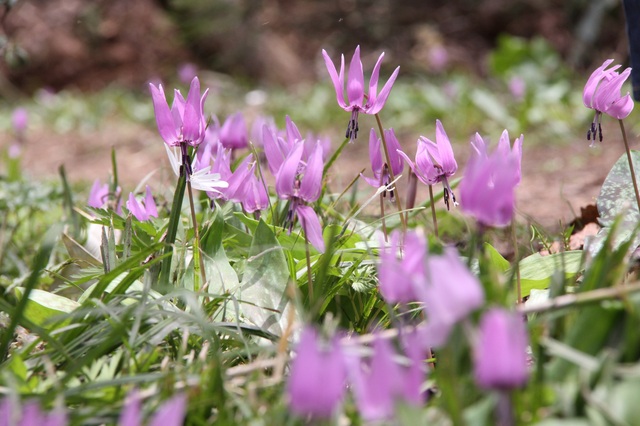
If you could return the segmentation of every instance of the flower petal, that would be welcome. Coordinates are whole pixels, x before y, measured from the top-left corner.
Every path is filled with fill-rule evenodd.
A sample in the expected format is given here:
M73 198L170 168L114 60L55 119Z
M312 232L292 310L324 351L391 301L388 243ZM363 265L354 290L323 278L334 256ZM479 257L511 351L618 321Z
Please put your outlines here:
M326 51L323 48L322 52L325 62L326 67L328 71L336 92L336 98L339 106L346 110L347 107L344 98L344 55L341 56L341 63L340 74L337 73L335 66Z
M443 170L447 177L453 175L457 170L457 163L455 159L450 141L440 120L436 120L436 139L440 156L439 160Z
M362 107L364 98L364 79L363 66L360 57L360 48L358 45L356 48L350 64L347 83L347 97L349 101L349 106L357 106Z
M297 205L296 210L302 228L308 241L321 253L324 253L325 249L324 238L323 240L322 229L319 220L315 212L311 207L304 205Z
M175 125L174 120L165 97L164 91L161 84L156 87L151 82L149 85L153 102L156 121L159 133L167 145L173 146L177 145L179 136Z
M398 152L402 150L399 142L396 136L393 127L389 129L384 131L386 140L389 157L391 164L391 168L395 176L399 175L403 171L403 167L404 163Z
M379 57L376 63L372 72L369 85L369 89L367 105L371 105L374 104L377 97L377 89L379 78L379 73L382 61L384 57L384 51Z
M323 167L324 169L322 147L318 142L314 151L308 159L306 168L300 185L299 194L300 198L308 202L313 202L317 200L320 195L322 187Z
M276 191L280 198L287 199L294 195L295 183L296 176L298 175L298 170L303 150L303 141L297 143L289 154L286 160L282 164L276 175Z
M379 177L381 173L383 164L381 150L380 151L381 140L378 136L374 128L370 129L369 148L369 153L370 161L372 169L374 176Z
M395 81L398 75L400 68L399 65L394 71L390 77L387 82L383 87L380 93L376 98L374 103L363 112L373 115L378 113L381 111L385 104Z

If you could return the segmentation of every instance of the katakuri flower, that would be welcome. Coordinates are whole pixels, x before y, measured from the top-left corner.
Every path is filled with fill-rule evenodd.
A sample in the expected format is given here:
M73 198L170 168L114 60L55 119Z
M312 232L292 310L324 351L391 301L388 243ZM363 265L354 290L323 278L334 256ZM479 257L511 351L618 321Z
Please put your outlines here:
M379 290L386 302L391 304L416 302L419 298L416 292L416 286L424 282L425 278L424 262L427 250L426 241L415 232L408 232L404 238L403 258L399 258L401 234L397 230L392 233L389 247L382 247L380 251L380 257L378 268Z
M475 381L482 389L507 390L524 386L528 380L529 372L527 360L527 354L528 336L522 315L497 308L493 308L483 314L480 322L479 331L474 349L474 369Z
M140 221L146 221L153 217L158 217L158 213L156 204L153 197L149 186L147 184L146 189L146 193L144 201L140 201L136 199L134 193L130 193L126 205L130 212Z
M462 183L460 184L461 208L464 212L474 217L483 226L499 227L508 225L513 218L515 211L515 188L520 180L520 155L518 151L522 138L518 139L514 145L513 151L509 151L507 142L506 148L498 148L490 155L486 154L486 146L479 150L480 154L472 155L466 167ZM476 135L475 150L482 146L479 142L483 139Z
M91 207L99 209L105 207L108 201L109 195L109 185L106 183L101 185L100 179L96 179L94 182L89 194L88 205Z
M186 101L179 91L175 90L173 103L170 110L168 105L162 85L155 86L151 83L149 84L152 96L157 125L160 135L168 146L176 146L187 145L196 146L200 144L205 137L206 121L203 111L208 89L200 97L200 86L198 78L194 77L190 85L190 89Z
M426 278L423 285L415 287L420 299L424 304L424 309L428 320L425 332L430 344L434 347L439 347L445 344L451 331L456 324L465 318L484 303L484 291L477 277L473 275L460 259L457 250L452 247L446 247L442 255L431 254L427 256L425 270Z
M223 193L222 198L232 201L242 203L243 209L250 214L267 208L269 201L264 181L256 175L256 163L253 159L253 154L249 154L241 163L231 175L228 180L229 186Z
M621 65L616 65L608 69L607 68L613 61L613 59L608 59L598 68L591 74L584 88L583 95L583 101L585 106L595 110L595 117L587 133L587 139L592 141L591 146L596 142L596 135L601 143L603 139L601 124L601 117L603 113L620 120L629 115L633 109L634 104L629 92L622 97L620 93L622 86L629 76L631 72L631 68L626 68L621 74L616 71Z
M220 173L211 173L212 166L206 165L206 161L200 161L196 158L189 163L188 170L192 171L189 177L193 190L194 189L210 192L219 192L228 186L227 182L221 179ZM180 176L183 162L185 158L189 160L188 156L184 156L181 149L177 147L170 148L165 145L172 169L176 176Z
M522 134L514 140L512 147L511 145L509 135L507 130L505 129L500 137L497 148L497 152L501 153L504 158L512 157L515 162L515 171L516 185L520 183L521 179L522 146L524 137ZM485 157L488 157L488 147L486 143L479 133L476 133L473 140L470 142L477 155Z
M28 121L28 114L27 110L23 107L17 107L13 112L11 117L11 121L14 132L19 136L23 135L27 127Z
M148 423L149 426L178 426L184 423L186 413L187 399L184 394L179 394L162 403L153 415ZM123 409L120 414L118 426L139 426L143 425L142 406L141 398L137 390L133 390L128 395Z
M244 117L241 112L237 112L227 117L219 132L219 138L220 142L224 147L232 150L246 148L249 142L247 126Z
M404 152L397 151L409 165L420 181L427 185L433 185L441 181L444 187L444 201L448 210L450 208L449 199L453 201L454 206L458 205L456 198L449 184L448 179L456 173L458 166L454 156L451 144L440 120L436 120L436 143L423 136L420 136L414 164Z
M326 66L335 89L337 101L340 107L352 113L346 132L345 137L352 141L357 138L358 128L358 114L361 112L372 115L379 113L384 106L399 72L399 66L395 70L378 95L378 84L380 68L384 53L381 54L375 65L370 79L368 94L365 94L365 87L363 67L360 57L360 47L357 46L351 61L346 86L346 95L347 99L345 103L344 89L345 85L344 66L344 55L341 55L341 63L339 74L333 62L326 51L322 51Z
M369 178L361 174L364 180L370 185L377 188L383 186L387 186L391 182L389 169L390 167L394 176L398 176L403 171L404 163L402 158L399 153L402 152L401 147L393 129L384 130L385 139L391 163L391 168L384 159L381 148L382 144L381 138L378 138L375 129L372 128L370 132L369 151L371 166L374 177ZM390 200L394 201L394 189L389 189ZM386 197L387 190L382 194Z
M37 425L52 426L68 426L68 420L66 411L62 405L58 405L52 411L48 413L40 407L39 403L34 400L25 402L22 406L12 404L13 401L8 397L5 397L0 400L0 425L33 426Z
M320 252L324 252L325 248L320 222L313 208L304 204L314 202L319 198L322 189L323 161L322 146L318 143L315 149L306 162L301 161L304 148L304 141L297 142L276 174L276 192L281 199L290 200L290 206L285 225L291 231L297 217L309 242Z
M302 331L296 351L296 355L291 364L291 373L287 385L287 392L292 411L300 415L307 415L315 417L329 417L339 406L344 396L346 388L346 368L345 361L339 341L335 338L325 344L319 337L314 329L307 327Z

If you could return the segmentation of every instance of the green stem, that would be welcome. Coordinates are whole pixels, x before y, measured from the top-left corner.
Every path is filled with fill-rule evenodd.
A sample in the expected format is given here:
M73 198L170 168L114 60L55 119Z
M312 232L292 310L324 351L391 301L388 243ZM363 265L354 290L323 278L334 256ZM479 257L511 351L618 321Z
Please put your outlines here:
M199 231L195 211L191 183L188 179L186 183L190 207L192 224L194 231L194 242L193 246L194 264L194 291L198 291L202 289L206 289L207 284L206 275L203 258L200 252L200 242ZM202 287L198 281L198 276L200 275Z
M622 119L619 120L620 127L622 134L630 170L631 177L635 193L638 210L640 213L640 194L636 180L634 168L631 154L625 130Z
M305 232L305 246L306 258L307 268L308 288L309 306L313 306L314 292L312 276L310 256L309 241L307 236Z
M515 218L511 223L511 230L513 242L514 250L515 265L516 277L517 299L517 304L522 304L522 298L521 277L519 265L519 253Z
M382 230L384 235L385 241L386 242L388 242L388 237L385 219L384 202L383 192L379 196L380 202L381 218Z
M170 278L173 251L177 233L177 229L180 221L181 212L184 196L186 184L186 175L183 168L183 172L179 177L174 194L169 221L168 228L166 233L164 255L166 256L163 260L161 265L159 289L160 293L167 293L171 288L171 276Z
M439 236L437 220L435 206L435 202L433 194L432 185L428 185L429 190L430 202L432 215L432 219L434 227L434 235L435 235L437 239Z
M384 134L384 128L383 128L379 114L375 114L375 116L378 126L384 152L386 161L389 169L390 180L395 181L394 173L392 169L391 164L389 153L386 141ZM406 223L406 219L402 209L400 197L400 193L397 189L397 181L396 183L396 194L395 198L402 226L403 234L406 234L407 227Z

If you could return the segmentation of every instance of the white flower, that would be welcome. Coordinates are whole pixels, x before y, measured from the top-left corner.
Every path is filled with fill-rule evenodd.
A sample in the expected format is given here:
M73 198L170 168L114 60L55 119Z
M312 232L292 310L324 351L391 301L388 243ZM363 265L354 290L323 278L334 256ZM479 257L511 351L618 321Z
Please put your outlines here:
M203 191L212 192L222 192L217 188L228 188L228 182L221 180L220 174L216 173L209 173L211 169L211 166L207 166L193 171L190 180L192 188ZM182 155L179 147L175 147L169 148L166 144L165 146L173 171L178 177L180 174L180 170L182 163ZM193 170L195 166L195 159L191 165Z

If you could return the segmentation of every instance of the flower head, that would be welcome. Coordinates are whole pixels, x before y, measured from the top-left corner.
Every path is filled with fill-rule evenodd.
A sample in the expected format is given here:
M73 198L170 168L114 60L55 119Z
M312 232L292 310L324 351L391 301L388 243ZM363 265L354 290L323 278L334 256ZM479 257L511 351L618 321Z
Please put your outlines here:
M199 145L205 137L206 122L203 112L205 102L208 92L208 88L201 97L199 79L195 76L191 82L189 92L186 101L179 91L175 90L174 99L171 108L169 108L162 85L155 86L151 83L149 84L152 96L157 125L160 135L168 146L179 146L183 144L194 146Z
M100 179L96 179L94 182L89 194L88 205L91 207L99 209L104 207L107 204L109 195L109 185L106 183L101 185Z
M423 282L425 278L424 262L427 250L425 240L414 232L408 232L404 239L404 255L403 259L398 259L400 235L399 231L394 231L391 235L390 247L381 250L378 268L379 286L380 292L387 303L408 303L417 301L416 286Z
M302 332L297 348L297 354L291 365L291 372L287 386L287 390L292 411L301 415L309 415L317 417L329 417L342 401L346 388L345 384L346 378L346 367L338 339L334 339L324 346L320 340L315 330L311 328L305 328Z
M248 147L248 132L246 123L244 117L241 112L238 112L233 114L226 119L220 130L219 135L220 142L225 148L232 149L240 149Z
M146 193L145 197L144 202L138 201L135 197L133 193L130 193L126 205L130 212L140 221L144 221L148 220L152 217L158 217L157 207L155 202L151 193L150 187L147 184L146 189Z
M418 294L423 302L428 321L426 332L432 346L439 347L446 343L448 336L454 325L463 319L484 303L484 291L479 281L461 261L455 248L447 247L442 255L428 255L426 262L426 279L423 285L417 287Z
M472 155L466 168L463 180L460 186L461 207L464 212L473 216L480 223L485 226L505 226L510 223L513 218L515 210L515 188L520 180L520 166L522 137L516 139L513 150L509 151L508 138L508 133L505 139L501 138L502 143L490 156L486 152L486 147L482 138L476 135L475 144L471 143L477 151L479 155Z
M189 177L191 184L194 189L210 192L220 192L221 189L227 188L228 184L226 181L222 180L219 173L215 173L211 172L212 166L204 164L206 162L198 161L196 157L192 162L189 167L193 173ZM165 145L172 169L176 176L180 176L182 166L184 157L181 153L180 149L176 147L170 148Z
M428 185L433 185L442 181L444 188L444 200L448 210L450 197L454 205L458 205L455 196L448 182L448 178L454 175L457 170L458 166L454 156L452 147L448 137L440 120L436 120L436 143L423 136L420 136L414 164L407 155L400 151L398 152L405 160L409 165L420 181Z
M524 320L520 315L502 309L494 308L484 313L481 319L478 338L474 350L474 369L476 383L482 388L504 390L511 389L523 386L528 380L528 369L526 352L528 341Z
M624 82L627 80L631 72L631 68L627 68L621 74L616 71L621 65L616 65L608 69L607 68L613 61L613 59L608 59L591 74L584 88L583 95L583 101L585 106L596 111L595 116L590 128L587 133L587 140L593 140L592 145L596 140L596 135L598 135L599 141L603 141L601 125L601 116L603 113L620 120L628 116L633 109L634 104L628 91L626 95L621 96L620 91Z
M358 112L373 115L377 114L384 106L399 72L399 67L396 68L378 95L378 84L380 68L384 53L381 54L376 63L370 78L368 94L365 95L365 87L363 67L360 57L360 47L357 45L350 64L346 86L346 102L344 92L345 83L344 62L344 55L342 55L339 74L333 62L325 50L322 51L326 66L335 89L338 104L346 111L350 111L352 116L346 131L346 137L352 141L357 137L358 129Z
M389 185L391 181L389 167L395 176L399 175L402 171L404 167L404 163L402 158L399 153L401 152L401 147L393 129L389 129L384 131L385 138L391 163L390 165L383 161L383 156L381 150L381 139L377 137L376 130L372 128L370 132L369 149L370 160L374 178L369 178L361 175L369 185L376 187ZM388 190L392 201L394 196L393 190ZM382 195L386 195L385 191Z

